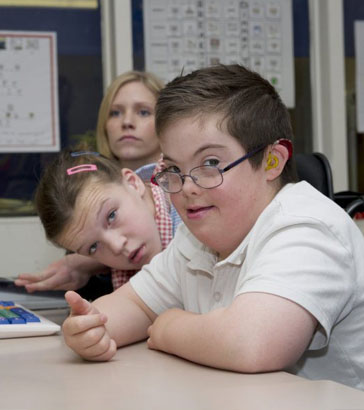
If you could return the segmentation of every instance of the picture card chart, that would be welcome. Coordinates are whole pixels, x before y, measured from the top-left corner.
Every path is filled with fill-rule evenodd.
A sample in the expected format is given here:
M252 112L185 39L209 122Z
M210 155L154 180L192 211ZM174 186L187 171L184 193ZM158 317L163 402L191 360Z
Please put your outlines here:
M34 152L59 151L60 143L58 105L58 91L56 34L52 32L38 32L0 31L0 152Z
M356 110L357 132L362 133L364 132L364 51L362 46L364 39L364 21L357 20L354 24L355 45L356 79Z
M295 100L294 85L292 13L292 0L143 0L145 65L146 70L153 72L165 81L169 81L182 73L186 74L199 68L217 64L241 64L259 73L273 84L288 107L293 109Z

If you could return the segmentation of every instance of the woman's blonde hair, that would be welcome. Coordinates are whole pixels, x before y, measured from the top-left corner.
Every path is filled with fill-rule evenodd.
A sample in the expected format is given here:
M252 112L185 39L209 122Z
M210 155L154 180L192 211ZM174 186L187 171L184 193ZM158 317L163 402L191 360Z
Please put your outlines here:
M151 91L157 100L158 97L161 90L164 86L163 82L156 76L150 72L128 71L118 76L111 84L108 88L100 106L98 117L96 132L96 143L98 152L108 158L117 159L110 150L106 128L106 123L110 114L110 107L119 89L126 84L132 82L141 82Z

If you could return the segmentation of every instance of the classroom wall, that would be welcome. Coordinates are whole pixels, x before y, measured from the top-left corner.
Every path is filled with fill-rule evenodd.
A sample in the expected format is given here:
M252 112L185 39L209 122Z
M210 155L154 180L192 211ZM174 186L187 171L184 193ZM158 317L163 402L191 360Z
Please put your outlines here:
M41 31L53 31L57 32L58 58L58 80L61 147L89 138L88 131L92 132L96 126L98 110L103 94L102 50L101 43L101 18L99 9L50 8L34 7L0 7L0 30ZM21 272L30 272L42 269L50 262L59 258L65 252L48 243L39 220L36 216L20 217L5 217L5 211L1 207L0 220L0 276L15 276ZM44 165L56 155L51 153L20 154L0 154L0 198L9 198L19 200L31 200ZM15 216L15 211L10 209L8 213Z
M99 101L101 101L103 85L101 65L101 42L97 45L101 38L100 17L90 10L89 21L83 19L70 16L68 12L59 10L64 19L68 18L74 29L69 29L67 24L62 23L62 18L58 20L56 29L63 33L60 37L60 70L67 75L75 76L77 84L84 90L89 90L90 83L98 85L98 90L91 96L81 97L80 91L73 89L73 97L64 104L71 116L68 121L64 114L62 119L63 140L62 145L67 144L70 135L81 133L88 128L92 128L96 122L96 115ZM62 255L64 252L54 247L45 240L39 220L35 217L29 217L16 220L0 218L0 239L1 247L0 276L5 274L13 276L22 271L31 271L38 270L45 266L52 260ZM9 8L8 13L4 13L4 7L0 11L0 29L36 29L37 19L31 18L29 9ZM104 16L103 24L104 38L106 34L111 35L110 28L116 17L120 27L130 27L129 7L124 2L123 10L113 14L114 10L110 9ZM120 57L126 48L122 46L118 59L106 66L104 60L104 74L112 72L120 73L120 61L126 64L125 69L131 68L132 58L127 52L122 61ZM74 30L78 24L79 28L84 25L92 27L94 47L90 46L89 41L84 42L89 46L82 52L82 40ZM54 11L37 10L38 24L42 24L43 30L50 30L54 28L49 25L52 20ZM139 42L137 52L134 56L134 64L137 68L142 69L142 59ZM92 80L84 78L82 69L85 65L93 68ZM364 221L360 220L356 222L364 234ZM122 36L123 42L130 43L130 36ZM22 155L18 154L13 161L19 163ZM133 13L140 13L140 8L133 7ZM38 179L40 169L32 165L32 170L36 169ZM72 66L78 70L75 74L71 74ZM98 60L100 65L96 67L95 61ZM90 101L95 101L94 105L90 105ZM109 57L112 50L108 49ZM114 64L113 66L110 71L110 64ZM134 42L138 41L134 35ZM71 102L77 106L70 106ZM107 5L112 3L106 0ZM136 15L140 20L140 14Z
M4 217L0 218L0 236L1 250L0 277L6 277L15 278L20 273L26 273L39 271L43 269L50 263L64 256L65 250L56 247L46 240L44 230L38 217Z

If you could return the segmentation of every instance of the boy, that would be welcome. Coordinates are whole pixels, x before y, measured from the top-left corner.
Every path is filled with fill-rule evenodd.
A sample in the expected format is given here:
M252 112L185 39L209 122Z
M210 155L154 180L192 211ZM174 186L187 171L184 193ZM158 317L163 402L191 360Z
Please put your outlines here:
M70 291L65 295L73 311L63 326L66 343L84 358L91 360L110 360L118 347L148 337L148 346L208 366L250 373L288 369L292 372L313 379L329 378L358 388L364 389L364 351L362 347L364 336L364 238L348 215L334 203L305 182L296 183L290 143L292 136L289 115L274 88L257 74L237 65L208 67L172 81L161 93L156 109L156 129L160 140L166 168L155 176L155 181L167 192L185 224L180 227L168 248L157 256L125 285L112 294L98 299L92 305Z

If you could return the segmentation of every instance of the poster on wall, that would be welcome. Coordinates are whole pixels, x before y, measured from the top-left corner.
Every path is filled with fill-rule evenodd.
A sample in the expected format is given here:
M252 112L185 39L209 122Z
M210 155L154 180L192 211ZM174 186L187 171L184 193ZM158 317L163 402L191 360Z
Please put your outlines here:
M364 36L364 21L355 21L354 26L355 44L355 48L356 76L356 110L357 128L357 132L362 133L364 132L364 52L363 48Z
M58 90L56 33L52 32L14 31L0 31L0 152L14 153L19 152L36 152L59 151L60 146L58 103Z
M15 7L13 6L30 7L54 7L61 8L59 7L74 8L97 8L98 4L97 0L0 0L0 6L10 6Z
M273 84L288 107L293 109L295 100L293 58L292 5L290 0L143 0L145 65L146 69L155 73L165 81L169 81L184 72L185 74L199 68L215 64L242 64L259 73Z

